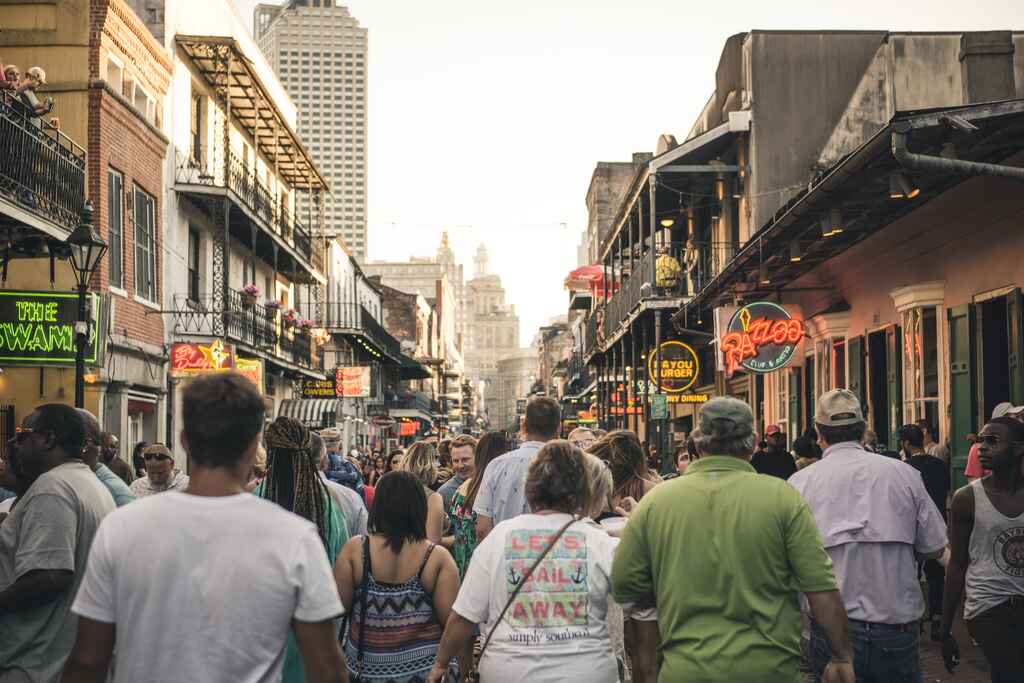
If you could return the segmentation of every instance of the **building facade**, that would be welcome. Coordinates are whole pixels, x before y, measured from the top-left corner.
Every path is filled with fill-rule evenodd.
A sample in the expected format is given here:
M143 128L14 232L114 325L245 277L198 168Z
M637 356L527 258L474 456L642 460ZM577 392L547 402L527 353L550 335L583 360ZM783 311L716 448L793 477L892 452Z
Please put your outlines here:
M466 325L465 348L466 373L472 382L481 388L483 410L489 411L488 401L497 395L496 389L498 381L498 360L519 350L519 321L514 305L506 304L506 295L499 275L488 272L488 257L486 247L480 244L474 259L475 265L474 277L466 283Z
M294 102L299 106L298 133L333 190L324 205L326 233L341 240L358 261L364 262L368 251L367 214L367 158L368 34L346 7L336 5L334 0L297 0L283 5L257 5L254 18L254 34L261 50ZM301 197L298 205L301 212L306 206Z
M491 383L492 397L488 404L487 414L491 429L506 430L515 435L520 430L519 420L525 409L525 403L538 379L538 350L534 346L521 349L517 349L503 356L496 361L495 380Z

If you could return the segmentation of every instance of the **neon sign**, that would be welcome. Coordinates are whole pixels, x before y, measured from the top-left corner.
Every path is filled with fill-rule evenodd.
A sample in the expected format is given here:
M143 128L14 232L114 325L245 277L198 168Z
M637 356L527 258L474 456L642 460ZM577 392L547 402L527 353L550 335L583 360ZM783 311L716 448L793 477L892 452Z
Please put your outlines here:
M173 345L171 351L171 374L175 377L184 377L200 375L215 372L224 372L234 369L234 355L230 346L225 346L221 340L215 339L208 347L197 344L179 343Z
M718 343L726 375L730 376L741 368L754 373L769 373L782 368L792 361L806 334L803 319L794 316L780 305L770 302L754 302L739 309L733 314Z
M696 352L689 345L679 341L667 341L660 344L660 375L658 365L659 354L656 349L648 350L648 374L652 385L657 386L660 376L660 387L662 391L669 393L681 393L691 388L696 382L699 376L699 362Z
M0 291L0 363L12 365L74 365L76 346L75 323L77 319L77 293L38 291L7 291ZM85 353L85 362L92 365L97 362L99 347L98 326L94 321L100 319L100 298L94 294L90 294L94 322L90 324Z

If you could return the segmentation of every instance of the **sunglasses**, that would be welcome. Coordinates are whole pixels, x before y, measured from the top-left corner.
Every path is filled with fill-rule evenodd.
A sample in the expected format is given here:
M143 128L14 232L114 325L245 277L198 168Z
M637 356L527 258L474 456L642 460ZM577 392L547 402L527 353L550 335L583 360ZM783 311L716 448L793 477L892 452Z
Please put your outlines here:
M42 431L38 432L32 428L17 426L15 429L15 433L13 437L7 441L8 444L19 444L25 441L30 436L35 433L46 433Z
M159 453L151 453L143 455L146 461L156 460L157 461L163 461L172 460L171 456L165 454Z

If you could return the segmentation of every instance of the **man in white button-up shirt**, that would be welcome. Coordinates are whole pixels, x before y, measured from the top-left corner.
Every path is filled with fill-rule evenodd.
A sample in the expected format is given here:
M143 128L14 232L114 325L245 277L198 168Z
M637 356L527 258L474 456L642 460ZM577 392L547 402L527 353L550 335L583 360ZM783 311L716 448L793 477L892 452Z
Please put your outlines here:
M865 450L860 444L866 427L859 402L854 394L841 388L820 396L814 418L820 442L825 449L821 461L794 474L789 481L807 500L833 564L850 622L850 635L854 650L854 666L859 680L920 682L918 622L925 608L917 576L918 561L941 557L947 542L946 524L927 493L919 472L909 465ZM812 623L812 664L819 677L831 655L822 630Z

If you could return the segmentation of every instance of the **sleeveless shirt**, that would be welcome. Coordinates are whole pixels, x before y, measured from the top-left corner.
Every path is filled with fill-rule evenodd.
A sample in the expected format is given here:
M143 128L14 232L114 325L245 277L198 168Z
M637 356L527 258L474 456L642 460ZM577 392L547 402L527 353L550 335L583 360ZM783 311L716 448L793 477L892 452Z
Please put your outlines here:
M1024 513L1015 517L1008 517L999 512L991 502L981 480L970 483L974 494L974 523L969 542L970 562L967 569L964 619L972 619L984 612L1003 603L1011 596L1024 596Z

